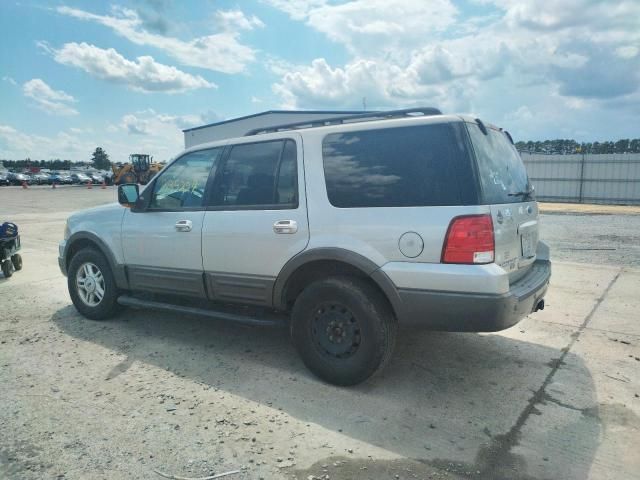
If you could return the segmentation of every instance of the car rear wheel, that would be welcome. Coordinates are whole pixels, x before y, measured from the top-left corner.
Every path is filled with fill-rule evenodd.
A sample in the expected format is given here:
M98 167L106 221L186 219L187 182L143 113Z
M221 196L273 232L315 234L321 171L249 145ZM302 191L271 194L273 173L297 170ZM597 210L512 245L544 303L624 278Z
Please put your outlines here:
M68 288L73 304L82 315L90 319L97 320L107 319L114 316L121 308L117 302L118 290L110 267L104 256L94 249L87 248L81 250L73 256L68 269Z
M293 341L306 366L316 375L327 382L344 386L353 385L363 382L383 367L391 356L394 347L397 328L397 322L386 300L378 290L366 281L356 277L331 277L313 283L303 290L296 300L292 311L291 332Z

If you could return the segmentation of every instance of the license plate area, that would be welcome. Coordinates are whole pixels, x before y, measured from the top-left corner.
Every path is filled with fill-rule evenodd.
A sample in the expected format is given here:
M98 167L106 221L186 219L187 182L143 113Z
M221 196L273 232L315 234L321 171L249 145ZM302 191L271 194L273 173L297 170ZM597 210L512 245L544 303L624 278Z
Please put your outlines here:
M525 258L532 258L535 254L535 236L534 232L526 232L521 235L521 242L522 256Z

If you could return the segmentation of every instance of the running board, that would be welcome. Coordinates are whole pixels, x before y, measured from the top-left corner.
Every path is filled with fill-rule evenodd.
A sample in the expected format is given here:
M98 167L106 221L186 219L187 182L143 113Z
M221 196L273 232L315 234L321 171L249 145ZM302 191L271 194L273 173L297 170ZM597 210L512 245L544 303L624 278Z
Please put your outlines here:
M247 325L260 326L284 326L286 323L286 316L265 312L264 316L270 319L261 319L251 316L201 308L184 306L168 303L149 300L141 299L128 295L120 295L116 301L121 305L136 308L161 310L175 313L190 314L223 320Z

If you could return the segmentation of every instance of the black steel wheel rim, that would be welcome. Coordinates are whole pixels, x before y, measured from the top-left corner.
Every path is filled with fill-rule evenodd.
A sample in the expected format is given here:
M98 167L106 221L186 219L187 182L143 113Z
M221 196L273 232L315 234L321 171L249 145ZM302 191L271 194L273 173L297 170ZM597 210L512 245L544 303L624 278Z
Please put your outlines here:
M316 348L323 354L330 357L342 359L352 356L358 349L361 343L361 331L356 316L345 306L336 302L325 302L317 307L314 312L311 327L311 334Z

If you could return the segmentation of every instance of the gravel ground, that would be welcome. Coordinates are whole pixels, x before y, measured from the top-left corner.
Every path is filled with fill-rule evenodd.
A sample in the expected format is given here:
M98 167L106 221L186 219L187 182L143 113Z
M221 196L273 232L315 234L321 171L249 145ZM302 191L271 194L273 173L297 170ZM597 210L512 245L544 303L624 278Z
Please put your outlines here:
M624 216L543 215L543 238L551 244L556 262L546 309L497 334L452 334L401 330L393 359L381 374L354 388L337 388L320 382L303 367L284 330L247 327L192 316L128 310L109 322L92 322L80 317L70 303L65 282L57 267L57 244L69 211L116 200L113 189L79 188L0 189L1 213L20 224L23 242L24 269L9 279L0 278L0 479L161 479L157 471L183 477L198 477L239 470L228 479L451 479L508 480L614 478L618 480L637 479L640 468L640 326L637 321L640 270L625 267L638 262L638 217ZM588 251L571 249L580 246L615 246L616 250Z
M552 259L557 260L584 263L629 266L640 266L640 215L597 214L567 213L541 214L541 238L548 243L552 251Z

